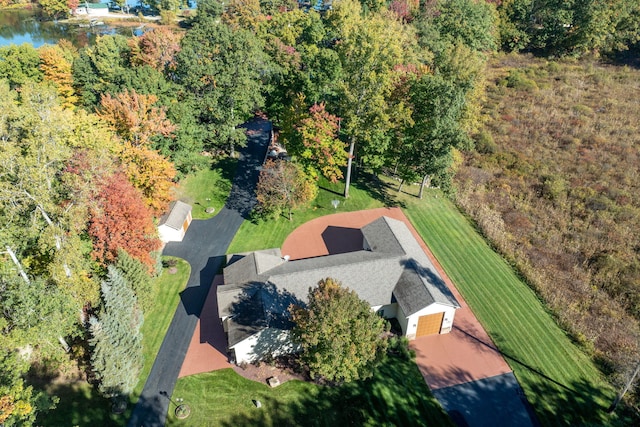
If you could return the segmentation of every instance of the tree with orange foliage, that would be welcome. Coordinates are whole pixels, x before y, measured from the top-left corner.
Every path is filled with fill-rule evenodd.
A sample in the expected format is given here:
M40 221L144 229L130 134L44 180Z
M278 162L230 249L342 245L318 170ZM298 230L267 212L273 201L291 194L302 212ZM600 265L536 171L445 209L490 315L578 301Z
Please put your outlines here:
M73 86L72 66L73 60L73 55L71 51L65 49L59 45L44 45L38 49L40 57L40 69L44 75L44 79L53 83L57 90L58 94L64 101L63 106L67 108L73 107L77 100Z
M139 94L134 90L130 91L126 90L112 98L111 94L101 95L101 105L97 112L99 116L109 123L120 137L136 146L149 145L152 137L156 135L171 136L177 127L166 117L166 111L164 107L159 108L153 106L159 99L154 95Z
M120 158L131 183L142 192L147 206L151 208L155 214L159 214L168 204L172 198L170 190L173 186L173 181L176 175L176 170L172 163L156 151L150 148L151 138L156 135L171 136L176 129L175 125L165 117L165 109L152 106L157 102L157 96L139 94L134 91L126 91L113 97L109 94L102 95L101 104L98 115L108 123L124 141L120 154Z
M161 72L175 69L176 62L175 57L180 50L180 41L183 37L183 33L177 33L166 27L159 27L147 32L141 36L128 39L128 44L131 50L131 63L136 66L147 65Z
M171 162L156 151L142 146L136 146L126 142L120 155L121 160L125 167L128 178L133 185L142 192L145 202L153 211L157 215L163 212L173 198L170 190L174 187L174 179L176 175L176 170Z
M159 249L160 245L150 209L146 206L140 192L132 186L122 173L116 173L105 180L100 187L90 211L90 217L88 231L93 240L93 247L92 256L103 265L115 263L118 255L118 249L124 250L133 257L145 264L151 271L155 265L150 253L155 250Z

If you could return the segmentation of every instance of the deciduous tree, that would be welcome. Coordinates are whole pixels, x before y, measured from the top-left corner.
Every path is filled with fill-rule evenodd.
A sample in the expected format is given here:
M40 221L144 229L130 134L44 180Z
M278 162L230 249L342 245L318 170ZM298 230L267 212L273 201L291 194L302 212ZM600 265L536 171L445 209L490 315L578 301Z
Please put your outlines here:
M161 72L173 70L176 64L176 56L180 49L180 41L183 37L183 33L174 32L169 27L158 27L150 31L145 32L142 36L130 38L128 42L131 52L131 63L136 66L143 65L147 65Z
M267 216L275 216L287 211L289 220L292 220L292 210L314 199L317 194L317 186L304 172L301 166L295 163L286 161L268 160L264 165L261 171L256 191L260 214Z
M373 370L384 357L388 343L384 335L386 329L385 320L372 311L368 303L360 299L355 291L346 288L333 279L327 278L319 282L316 288L310 289L307 307L290 307L292 319L295 324L292 334L293 340L302 347L301 360L309 369L311 377L317 380L325 380L337 383L369 378L372 374Z
M68 0L38 0L37 2L41 7L43 12L47 15L52 18L57 19L64 17L68 15L70 10L69 7Z
M198 120L209 131L206 143L209 147L234 149L235 145L244 142L244 133L236 127L245 121L255 109L261 107L264 101L261 93L263 72L267 59L259 40L249 31L241 29L234 31L226 24L217 22L205 14L187 34L182 41L182 48L178 56L177 76L187 92L194 97L194 106L198 107Z
M408 130L402 157L400 170L408 176L416 173L423 178L419 197L421 197L425 185L430 178L435 178L436 184L446 189L451 183L451 177L447 175L447 169L453 165L453 148L469 148L472 143L460 124L465 104L464 91L441 77L427 74L416 80L412 86L410 96L412 107L412 117L414 124Z
M154 95L139 94L134 90L130 91L126 90L114 96L108 93L101 96L100 108L98 110L98 115L110 124L120 137L134 146L142 146L149 145L153 136L158 135L169 136L176 130L176 126L166 118L166 112L164 108L154 106L159 99Z
M310 168L319 170L326 178L335 183L343 177L341 168L347 165L346 144L338 139L339 122L340 118L327 112L324 103L313 105L309 110L309 115L301 121L297 127L300 145L291 147L293 153L299 156L301 160Z
M12 87L20 86L28 82L38 82L42 80L42 74L39 68L40 62L38 51L30 44L25 43L21 45L12 45L0 48L0 79L7 79Z
M129 143L124 143L120 157L130 182L142 193L145 203L151 209L154 214L158 215L164 211L173 198L171 191L174 186L174 179L176 175L175 169L172 163L154 150L141 146L135 146Z
M139 191L133 187L121 172L106 178L99 188L94 204L91 208L88 231L92 238L94 248L92 255L97 261L104 265L115 262L117 258L118 250L123 249L132 256L142 262L151 270L155 264L150 253L159 248L159 243L151 212L145 204Z
M39 48L40 60L40 68L44 75L44 79L53 83L56 87L59 95L64 101L64 106L68 108L73 107L77 101L73 84L72 67L73 57L69 52L65 52L59 45L45 45Z
M32 386L27 386L22 376L28 371L29 364L14 350L8 348L4 345L0 345L0 423L5 426L22 426L29 427L34 424L37 413L45 411L54 407L57 398L50 399L42 392L35 392Z
M412 46L414 40L403 26L395 19L385 14L370 14L366 18L362 16L359 3L352 0L342 0L336 7L336 11L329 16L330 23L337 36L336 50L342 63L343 79L338 85L339 99L338 114L344 118L342 129L349 139L349 154L345 190L345 197L348 197L353 159L356 154L356 144L360 145L357 154L362 162L373 168L380 167L384 160L383 155L387 149L390 141L389 132L392 126L389 113L388 96L393 86L393 69L398 65L412 61L411 57L414 53Z

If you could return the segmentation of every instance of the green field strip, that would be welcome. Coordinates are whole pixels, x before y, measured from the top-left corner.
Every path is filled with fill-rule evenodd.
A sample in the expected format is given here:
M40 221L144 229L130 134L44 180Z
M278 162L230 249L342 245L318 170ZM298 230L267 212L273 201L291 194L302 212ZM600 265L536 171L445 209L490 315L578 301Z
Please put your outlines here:
M587 355L574 345L564 331L560 329L535 292L522 281L508 263L492 249L453 204L443 198L427 197L423 202L413 202L406 212L413 224L500 350L504 353L538 415L543 425L563 425L581 423L616 423L616 419L603 414L602 408L608 404L615 394Z

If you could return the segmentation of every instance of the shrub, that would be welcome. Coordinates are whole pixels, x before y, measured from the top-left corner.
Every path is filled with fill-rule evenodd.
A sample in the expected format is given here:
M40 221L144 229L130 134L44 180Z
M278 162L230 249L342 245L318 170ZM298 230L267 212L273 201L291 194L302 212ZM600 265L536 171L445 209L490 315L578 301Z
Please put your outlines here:
M527 77L525 73L519 70L512 69L509 72L508 76L505 78L506 86L517 90L534 91L538 89L537 83L533 80Z
M483 154L492 154L497 151L498 147L494 140L492 135L486 130L482 130L475 138L475 143L477 151Z

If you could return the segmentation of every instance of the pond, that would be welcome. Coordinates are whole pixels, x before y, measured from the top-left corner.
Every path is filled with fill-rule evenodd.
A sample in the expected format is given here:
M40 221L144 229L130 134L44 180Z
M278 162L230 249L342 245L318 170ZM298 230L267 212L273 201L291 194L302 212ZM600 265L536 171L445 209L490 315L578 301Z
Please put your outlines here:
M126 36L141 35L144 30L140 27L115 27L108 25L101 25L82 29L78 23L43 21L35 11L23 9L21 10L0 10L0 47L16 44L30 43L37 48L44 44L55 44L61 39L67 39L78 48L93 44L98 35L121 34Z

